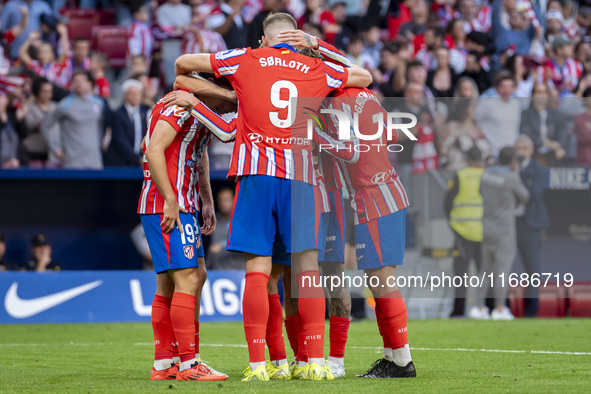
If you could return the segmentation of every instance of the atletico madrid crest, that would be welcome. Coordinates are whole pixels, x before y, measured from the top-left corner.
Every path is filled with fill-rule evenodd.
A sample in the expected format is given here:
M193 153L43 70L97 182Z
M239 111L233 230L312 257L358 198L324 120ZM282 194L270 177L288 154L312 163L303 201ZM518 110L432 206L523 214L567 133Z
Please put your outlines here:
M189 259L192 259L194 256L194 249L192 245L186 245L188 246L183 246L184 255Z

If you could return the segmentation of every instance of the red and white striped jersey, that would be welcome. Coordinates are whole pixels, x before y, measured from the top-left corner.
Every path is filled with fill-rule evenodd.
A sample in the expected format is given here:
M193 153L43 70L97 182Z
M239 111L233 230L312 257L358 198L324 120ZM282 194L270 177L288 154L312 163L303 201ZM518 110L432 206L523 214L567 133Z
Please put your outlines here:
M187 33L183 38L183 54L206 53L212 53L227 50L227 47L222 36L217 32L205 29L200 29L201 39L203 43L203 48L200 44L195 34L192 32Z
M211 135L189 111L182 107L174 106L166 108L161 99L152 110L148 123L148 129L145 140L147 148L156 126L159 121L167 122L173 127L177 135L171 144L165 151L168 176L179 206L192 213L198 210L198 194L199 190L198 179L198 164L202 155L211 139ZM163 212L164 200L151 176L147 160L144 155L143 169L144 173L144 181L138 207L138 214L158 214Z
M543 65L550 73L546 75L558 90L563 91L567 90L570 91L574 89L583 73L583 68L580 62L571 58L567 58L565 62L562 66L558 65L555 61L549 60Z
M65 60L63 64L53 61L47 65L43 66L38 61L34 60L30 63L28 67L38 75L46 78L51 82L60 86L65 87L69 86L69 79L67 63L69 60L69 55Z
M143 55L146 59L148 65L151 58L154 42L154 38L148 26L141 22L134 20L129 28L128 37L128 53L133 56Z
M312 142L306 138L306 116L296 116L298 98L305 98L310 103L318 108L326 96L332 91L345 85L348 73L344 67L301 55L288 45L282 44L276 46L256 49L247 48L237 49L212 54L210 60L216 77L226 77L233 86L239 100L236 140L228 177L234 178L246 175L265 175L305 182L311 184L316 183L312 157Z
M351 152L328 149L323 151L338 157L345 155L344 159L341 163L341 169L350 197L350 201L355 212L355 224L367 222L398 211L407 207L409 203L405 190L389 160L387 146L397 141L398 135L393 135L393 141L387 141L384 133L380 140L368 141L363 147L359 144L356 158L351 159ZM347 88L339 91L331 100L331 107L349 113L353 118L353 110L359 114L359 131L363 134L372 134L376 127L372 115L386 112L381 106L375 95L368 88ZM353 99L357 105L351 105ZM356 142L364 142L362 139Z

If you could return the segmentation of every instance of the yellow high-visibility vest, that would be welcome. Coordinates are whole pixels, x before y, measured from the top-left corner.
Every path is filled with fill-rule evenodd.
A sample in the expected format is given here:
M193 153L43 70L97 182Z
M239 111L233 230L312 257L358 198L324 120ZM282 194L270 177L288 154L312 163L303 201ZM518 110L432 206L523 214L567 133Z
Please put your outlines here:
M482 224L483 210L483 200L479 190L484 169L476 167L467 167L458 171L459 187L458 193L454 199L452 209L450 215L450 225L459 235L468 240L478 242L483 241L483 228Z

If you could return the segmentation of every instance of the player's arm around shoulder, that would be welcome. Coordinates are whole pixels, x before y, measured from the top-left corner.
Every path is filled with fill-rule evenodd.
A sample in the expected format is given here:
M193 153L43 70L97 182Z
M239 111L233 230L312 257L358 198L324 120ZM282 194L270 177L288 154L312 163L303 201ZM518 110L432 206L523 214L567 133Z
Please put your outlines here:
M345 86L348 87L360 87L360 88L369 86L373 81L371 74L368 70L356 65L352 65L352 67L347 69L348 72L347 79Z
M176 59L175 64L175 69L176 75L180 75L195 71L200 72L206 72L213 73L213 68L211 64L210 58L210 54L206 53L202 53L200 54L187 54L183 55Z
M165 152L175 139L177 132L171 124L163 120L158 120L151 137L146 147L146 157L148 162L148 166L153 180L159 192L163 197L165 201L163 211L163 219L161 223L166 234L170 233L174 228L175 224L178 225L180 232L184 232L182 226L180 219L179 212L187 213L187 211L179 206L173 189L168 176Z

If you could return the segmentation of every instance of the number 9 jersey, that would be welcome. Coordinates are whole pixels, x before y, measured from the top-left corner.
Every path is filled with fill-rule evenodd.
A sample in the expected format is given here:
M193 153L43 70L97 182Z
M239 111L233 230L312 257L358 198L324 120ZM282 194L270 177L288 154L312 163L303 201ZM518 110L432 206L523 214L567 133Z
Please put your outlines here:
M344 87L348 77L347 70L341 66L297 53L294 48L286 44L279 44L273 47L236 49L210 54L210 61L216 77L226 77L232 85L239 99L236 140L228 177L232 179L247 175L264 175L316 184L312 156L312 142L306 138L306 118L298 114L298 98L306 98L305 107L314 106L313 110L317 109L325 98L334 90Z

